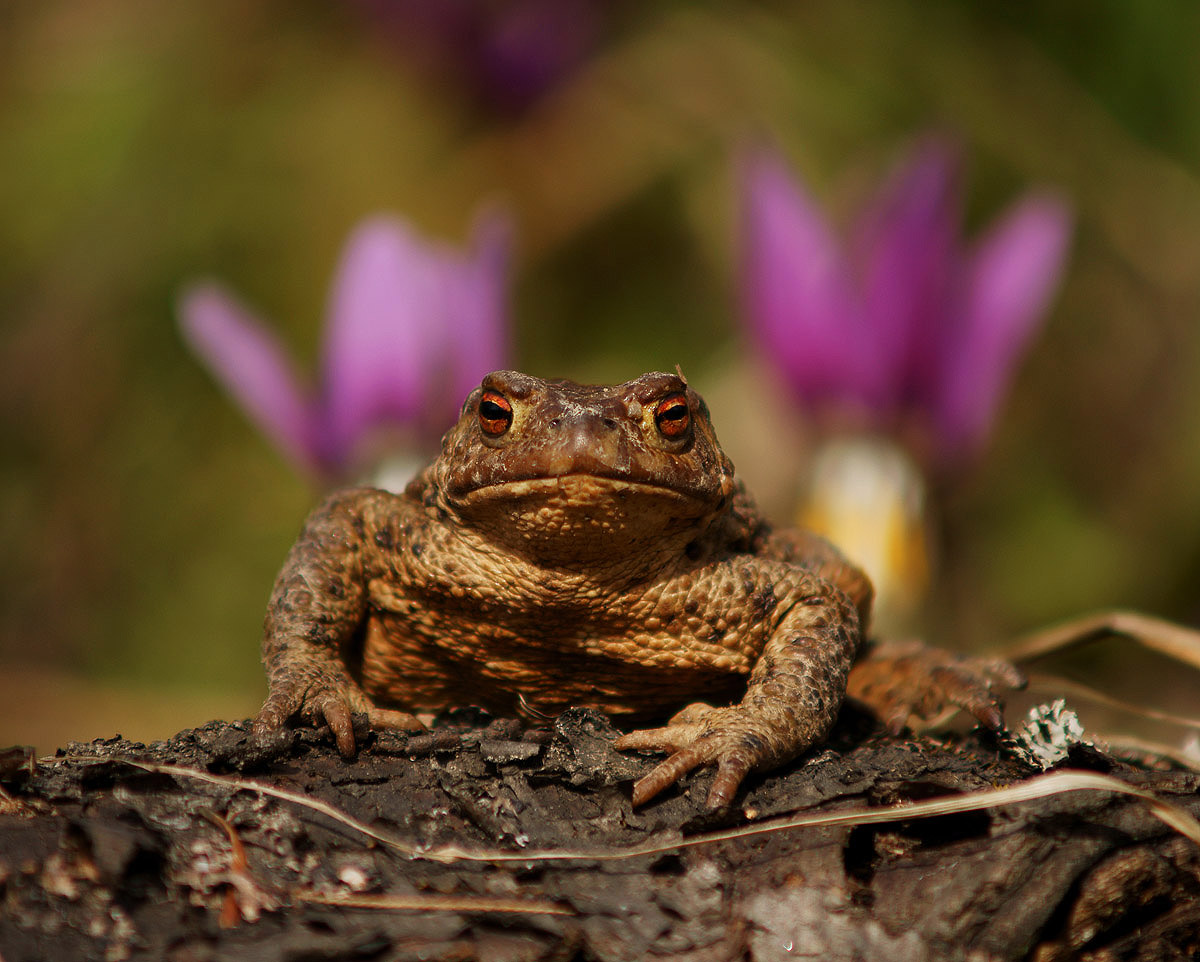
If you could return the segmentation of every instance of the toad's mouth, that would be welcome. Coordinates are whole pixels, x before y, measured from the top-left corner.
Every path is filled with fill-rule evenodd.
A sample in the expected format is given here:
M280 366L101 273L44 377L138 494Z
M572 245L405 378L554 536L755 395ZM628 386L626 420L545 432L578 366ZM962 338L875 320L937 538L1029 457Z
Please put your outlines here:
M633 503L674 505L680 508L689 505L700 511L713 508L713 498L706 493L684 490L664 484L621 477L609 477L586 473L571 473L559 475L506 480L482 485L454 499L464 507L539 501L554 502L562 509L574 507L592 510L610 503L615 508Z

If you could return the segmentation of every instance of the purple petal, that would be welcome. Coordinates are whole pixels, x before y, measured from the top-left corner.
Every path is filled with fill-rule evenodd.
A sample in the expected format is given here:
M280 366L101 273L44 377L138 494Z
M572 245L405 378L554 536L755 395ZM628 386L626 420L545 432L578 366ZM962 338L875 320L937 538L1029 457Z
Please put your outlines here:
M215 283L194 286L183 293L179 306L179 321L184 338L194 353L205 362L213 374L256 424L292 461L311 471L319 470L315 439L315 417L311 398L300 387L291 362L281 343L242 305Z
M445 418L444 426L455 416L466 397L489 371L503 368L508 362L507 282L512 243L512 224L507 217L496 212L485 212L475 223L472 233L472 250L453 269L457 275L450 287L451 302L448 309L451 331L446 347L450 368L444 395L431 413L439 419Z
M526 107L570 74L595 47L603 28L601 6L593 0L521 0L493 7L492 22L479 31L477 73L489 96L503 105L516 108Z
M777 367L797 394L806 401L857 398L872 394L874 388L861 367L861 318L854 302L848 265L837 240L815 204L789 174L782 160L774 152L761 152L747 158L742 178L743 240L743 294L748 323L765 356Z
M439 371L441 348L450 324L446 314L448 275L446 255L417 238L398 220L377 217L360 224L347 243L333 289L324 355L325 449L328 460L348 468L356 445L370 429L387 420L410 425L420 417L432 384L445 372Z
M876 366L887 406L894 408L928 393L927 385L937 377L943 303L955 265L958 223L958 152L946 141L931 138L924 142L887 183L860 222L855 248L861 265L864 309L869 329L867 348Z
M976 247L963 280L963 312L954 342L945 359L940 403L933 413L947 449L963 449L979 444L986 436L1000 400L1012 376L1014 365L1041 323L1063 269L1071 231L1071 216L1063 203L1049 196L1031 196L1016 204Z

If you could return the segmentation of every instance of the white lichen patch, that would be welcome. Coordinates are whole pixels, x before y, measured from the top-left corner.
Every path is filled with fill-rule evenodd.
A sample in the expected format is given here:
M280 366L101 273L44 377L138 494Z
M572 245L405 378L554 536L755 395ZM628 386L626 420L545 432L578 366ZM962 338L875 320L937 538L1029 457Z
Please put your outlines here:
M1068 708L1064 699L1058 699L1049 704L1037 705L1030 709L1027 719L1021 727L1011 731L1005 740L1005 747L1016 757L1032 767L1045 771L1064 761L1075 746L1095 747L1094 742L1088 738L1076 712Z

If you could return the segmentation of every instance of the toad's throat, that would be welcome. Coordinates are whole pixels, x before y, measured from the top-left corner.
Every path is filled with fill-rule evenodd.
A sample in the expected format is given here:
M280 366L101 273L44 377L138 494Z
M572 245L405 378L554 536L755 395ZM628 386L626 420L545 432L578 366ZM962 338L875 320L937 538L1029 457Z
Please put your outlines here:
M457 512L485 537L544 564L607 567L615 563L628 564L628 554L652 548L667 549L679 538L688 539L707 523L714 509L710 501L675 489L647 483L578 474L557 477L513 480L476 489L455 505Z

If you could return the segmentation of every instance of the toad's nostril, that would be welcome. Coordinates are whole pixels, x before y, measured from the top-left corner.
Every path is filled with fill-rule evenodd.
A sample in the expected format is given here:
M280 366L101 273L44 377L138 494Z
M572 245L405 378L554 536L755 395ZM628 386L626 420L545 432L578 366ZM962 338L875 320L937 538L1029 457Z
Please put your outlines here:
M617 422L614 418L606 417L603 421L604 426L609 429L615 429L617 426Z

